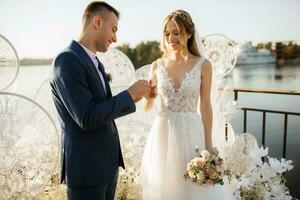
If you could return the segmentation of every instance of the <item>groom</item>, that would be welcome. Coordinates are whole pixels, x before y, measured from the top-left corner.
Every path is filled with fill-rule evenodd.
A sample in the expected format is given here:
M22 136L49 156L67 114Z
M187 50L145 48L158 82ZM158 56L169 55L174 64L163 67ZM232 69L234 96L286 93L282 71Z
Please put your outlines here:
M113 200L117 182L118 172L119 165L124 168L124 164L121 151L118 133L114 119L135 112L135 103L150 92L150 86L146 81L140 80L136 82L126 90L112 97L111 90L102 63L96 58L96 52L106 52L111 43L118 41L116 35L118 27L119 12L111 6L105 2L97 1L89 4L86 9L83 15L82 28L78 41L74 41L63 51L56 57L53 64L54 70L51 82L52 94L59 116L62 132L61 159L61 183L66 182L67 188L67 195L70 200Z

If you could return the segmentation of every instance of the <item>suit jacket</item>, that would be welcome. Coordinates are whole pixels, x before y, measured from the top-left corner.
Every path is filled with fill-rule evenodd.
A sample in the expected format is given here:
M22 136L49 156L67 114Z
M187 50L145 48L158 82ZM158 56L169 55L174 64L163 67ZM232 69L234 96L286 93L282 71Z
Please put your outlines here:
M101 81L98 73L90 57L80 45L75 40L70 45L56 57L53 63L53 77L50 82L54 101L59 117L62 131L61 144L61 183L65 181L70 186L90 186L99 185L113 180L119 166L125 168L120 145L118 133L114 120L119 117L126 115L135 111L135 105L130 95L126 90L115 96L111 95L110 87L105 95L104 86ZM105 82L108 84L105 74L104 76Z

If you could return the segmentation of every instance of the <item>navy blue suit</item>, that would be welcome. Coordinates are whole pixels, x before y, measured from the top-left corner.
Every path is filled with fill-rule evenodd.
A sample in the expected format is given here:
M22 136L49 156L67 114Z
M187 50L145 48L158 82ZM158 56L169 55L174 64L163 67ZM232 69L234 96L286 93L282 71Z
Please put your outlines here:
M124 91L113 97L105 74L104 77L106 85L103 85L94 64L89 56L81 46L74 40L70 45L56 57L53 63L53 77L50 83L54 102L58 112L62 131L61 156L61 183L66 181L68 187L73 188L77 188L100 187L110 182L115 180L117 171L119 166L125 168L120 146L118 132L115 124L114 119L134 112L136 108L134 103L128 91ZM106 94L103 87L108 89Z

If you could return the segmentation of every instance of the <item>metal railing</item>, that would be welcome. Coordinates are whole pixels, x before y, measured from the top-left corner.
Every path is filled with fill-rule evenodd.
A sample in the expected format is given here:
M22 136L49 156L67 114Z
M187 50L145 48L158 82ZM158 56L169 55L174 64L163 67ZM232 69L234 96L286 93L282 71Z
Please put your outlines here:
M288 136L287 132L288 124L288 116L292 115L299 116L300 116L300 113L296 112L281 111L277 110L262 109L246 107L242 107L238 109L244 110L243 111L243 132L245 133L247 130L247 113L251 111L252 112L258 112L262 113L262 144L265 148L266 130L266 114L268 113L272 113L284 115L284 123L283 142L282 157L286 159L287 136ZM243 88L232 88L234 89L230 89L234 92L234 100L237 101L238 99L238 94L241 93L262 93L268 94L289 95L300 95L300 91L298 90L281 90L271 89ZM225 127L225 131L226 137L227 139L227 124Z

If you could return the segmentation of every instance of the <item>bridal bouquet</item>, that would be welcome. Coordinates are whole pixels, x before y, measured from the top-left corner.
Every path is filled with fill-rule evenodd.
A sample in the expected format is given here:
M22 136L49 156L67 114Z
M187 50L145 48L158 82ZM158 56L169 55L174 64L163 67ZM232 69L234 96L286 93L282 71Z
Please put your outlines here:
M195 151L196 155L187 165L186 173L184 175L185 180L190 180L193 182L202 186L209 186L217 184L219 184L223 185L223 177L224 175L229 173L228 171L224 169L223 159L216 155L210 154L207 150L203 150L200 154L198 148L196 148Z

